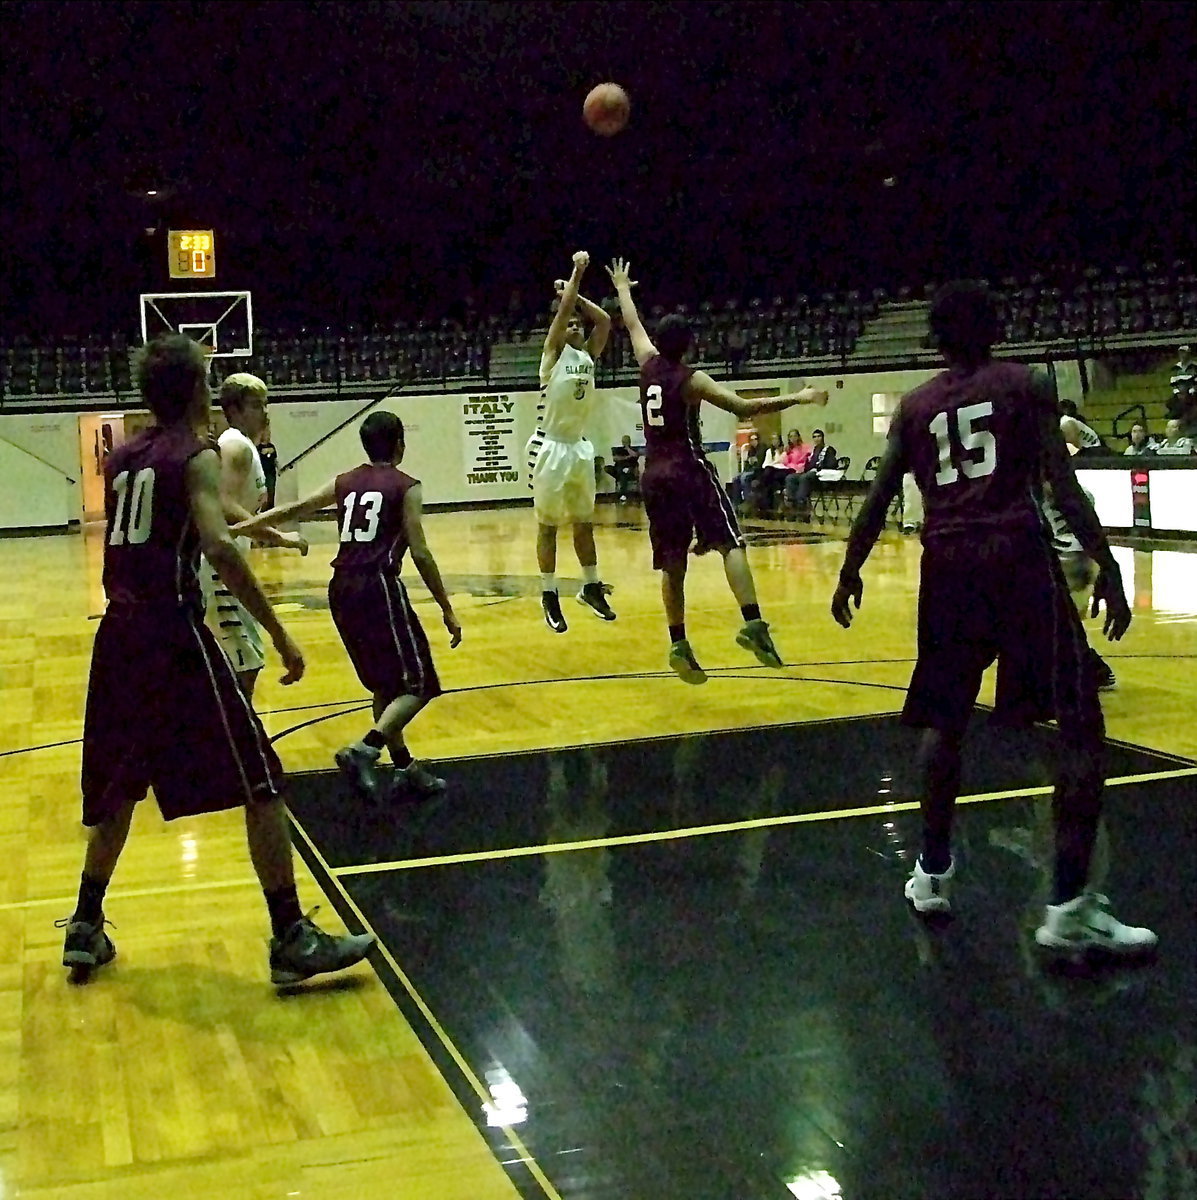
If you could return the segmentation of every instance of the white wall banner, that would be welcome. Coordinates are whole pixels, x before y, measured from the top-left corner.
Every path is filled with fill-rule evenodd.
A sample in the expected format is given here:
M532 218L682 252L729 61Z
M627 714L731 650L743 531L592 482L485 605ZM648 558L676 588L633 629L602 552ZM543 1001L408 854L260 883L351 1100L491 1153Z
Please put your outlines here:
M529 499L524 447L535 428L539 391L462 394L391 394L376 407L400 415L407 433L404 469L422 481L425 504L487 503ZM15 451L20 446L76 479L80 462L79 413L0 416L0 444L9 443L7 456L0 467L0 528L60 524L80 516L81 493L50 468L38 468L36 480L20 473L34 471L34 459ZM282 464L295 463L279 475L278 498L284 501L323 487L332 477L363 462L358 416L377 406L361 399L295 398L275 392L270 406L272 434ZM814 426L822 427L840 455L853 458L849 477L857 480L866 461L884 449L884 434L873 430L872 396L876 393L901 394L937 373L933 369L878 374L811 377L804 382L828 388L831 400L826 409L802 408L781 415L782 430L797 426L806 438ZM637 385L599 389L587 434L606 465L624 433L643 447ZM718 450L734 442L737 422L732 414L704 405L701 436L723 478L731 475L728 453ZM799 381L791 379L761 379L738 384L741 389L791 391Z
M460 403L464 477L468 488L505 483L519 483L522 456L517 427L516 400L507 393L460 397Z

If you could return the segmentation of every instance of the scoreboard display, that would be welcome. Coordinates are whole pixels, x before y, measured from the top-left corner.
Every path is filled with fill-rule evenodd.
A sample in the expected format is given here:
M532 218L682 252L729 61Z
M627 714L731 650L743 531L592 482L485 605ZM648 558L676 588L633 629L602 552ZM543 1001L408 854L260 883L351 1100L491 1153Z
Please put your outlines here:
M214 231L210 230L171 230L168 234L168 264L170 278L179 279L205 278L210 279L215 277Z

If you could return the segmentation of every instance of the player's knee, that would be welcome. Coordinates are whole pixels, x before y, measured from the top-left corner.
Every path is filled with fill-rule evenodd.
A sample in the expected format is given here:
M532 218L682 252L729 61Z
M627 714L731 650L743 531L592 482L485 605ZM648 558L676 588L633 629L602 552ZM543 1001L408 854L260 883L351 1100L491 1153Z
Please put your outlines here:
M924 770L938 767L947 766L959 761L963 736L961 732L949 729L927 728L923 732L919 748L919 761Z

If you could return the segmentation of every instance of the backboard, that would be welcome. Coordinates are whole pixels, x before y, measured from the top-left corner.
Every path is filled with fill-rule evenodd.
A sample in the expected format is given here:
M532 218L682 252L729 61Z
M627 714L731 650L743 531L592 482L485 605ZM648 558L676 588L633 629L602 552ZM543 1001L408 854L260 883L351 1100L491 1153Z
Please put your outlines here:
M213 358L249 357L253 352L252 298L249 291L219 292L144 293L140 295L140 318L142 339L145 343L163 332L178 332L186 335L210 349Z

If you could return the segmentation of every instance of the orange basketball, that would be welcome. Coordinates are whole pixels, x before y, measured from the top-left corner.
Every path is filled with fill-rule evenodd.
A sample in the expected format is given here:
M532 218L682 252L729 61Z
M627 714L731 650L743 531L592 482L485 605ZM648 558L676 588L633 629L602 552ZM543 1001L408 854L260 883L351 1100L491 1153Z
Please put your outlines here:
M595 86L586 97L583 108L583 116L586 123L595 133L604 136L611 136L621 131L627 124L630 113L630 101L624 89L615 83L607 82Z

